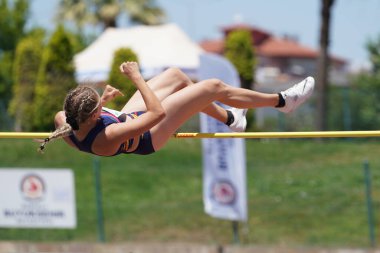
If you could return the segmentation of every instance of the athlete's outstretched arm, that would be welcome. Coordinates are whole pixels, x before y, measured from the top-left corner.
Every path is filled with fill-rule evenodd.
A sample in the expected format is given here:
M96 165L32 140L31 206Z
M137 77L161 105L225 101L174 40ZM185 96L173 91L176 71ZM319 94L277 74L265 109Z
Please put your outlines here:
M118 96L124 96L124 94L117 89L112 86L108 84L107 84L105 88L101 97L101 105L104 106L110 101Z

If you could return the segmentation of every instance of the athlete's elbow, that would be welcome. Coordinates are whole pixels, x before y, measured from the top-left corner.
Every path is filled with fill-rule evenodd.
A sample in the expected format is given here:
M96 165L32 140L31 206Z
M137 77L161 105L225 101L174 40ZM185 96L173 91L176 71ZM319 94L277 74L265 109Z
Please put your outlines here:
M65 123L66 119L65 112L63 111L58 111L60 112L56 113L54 120L55 127L57 128Z
M157 109L156 116L157 114L157 119L160 121L164 119L166 117L166 113L164 109L162 108L158 110Z
M166 113L164 109L161 107L156 107L158 108L154 108L154 109L149 111L151 119L156 123L160 122L160 121L166 117Z

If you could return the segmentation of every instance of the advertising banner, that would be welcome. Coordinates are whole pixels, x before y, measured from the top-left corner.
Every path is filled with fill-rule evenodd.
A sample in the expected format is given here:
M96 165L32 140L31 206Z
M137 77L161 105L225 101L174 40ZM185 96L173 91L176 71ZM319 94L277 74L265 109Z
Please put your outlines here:
M29 228L76 228L76 211L75 200L74 177L72 171L68 169L14 169L0 168L0 227Z
M223 219L243 221L247 221L246 178L245 139L202 139L203 153L203 197L205 208L205 212L214 217ZM240 82L238 77L236 71L228 61L221 57L216 55L205 54L201 56L200 79L214 78L218 78L232 86L240 87ZM230 129L224 124L202 113L201 118L201 132L230 132Z

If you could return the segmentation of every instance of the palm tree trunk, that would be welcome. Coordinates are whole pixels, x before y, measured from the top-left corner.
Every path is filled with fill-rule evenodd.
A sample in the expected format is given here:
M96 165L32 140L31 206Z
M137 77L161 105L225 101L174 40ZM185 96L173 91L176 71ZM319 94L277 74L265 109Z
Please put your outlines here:
M116 16L115 18L104 20L103 19L104 30L106 30L108 28L115 28L117 26L116 23Z
M318 60L317 73L317 90L318 94L317 103L317 130L323 131L327 129L328 103L328 81L329 59L329 55L328 51L330 36L330 28L331 10L335 0L321 0L322 5L321 12L321 18L320 41L320 51Z

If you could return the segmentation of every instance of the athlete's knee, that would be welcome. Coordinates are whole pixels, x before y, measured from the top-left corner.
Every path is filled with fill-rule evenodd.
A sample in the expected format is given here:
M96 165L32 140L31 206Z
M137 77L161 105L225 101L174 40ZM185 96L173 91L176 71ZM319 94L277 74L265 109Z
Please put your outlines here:
M214 78L210 79L208 79L207 82L208 85L207 86L214 91L220 91L220 92L224 91L226 87L225 86L223 82L220 79Z
M190 78L178 68L176 67L170 67L167 71L169 75L180 83L184 85L189 85L191 82Z
M182 72L179 68L175 67L171 67L169 68L164 72L171 77L180 78L183 73Z
M183 72L179 69L181 68L175 67L169 67L166 71L171 73L174 74L182 73Z

